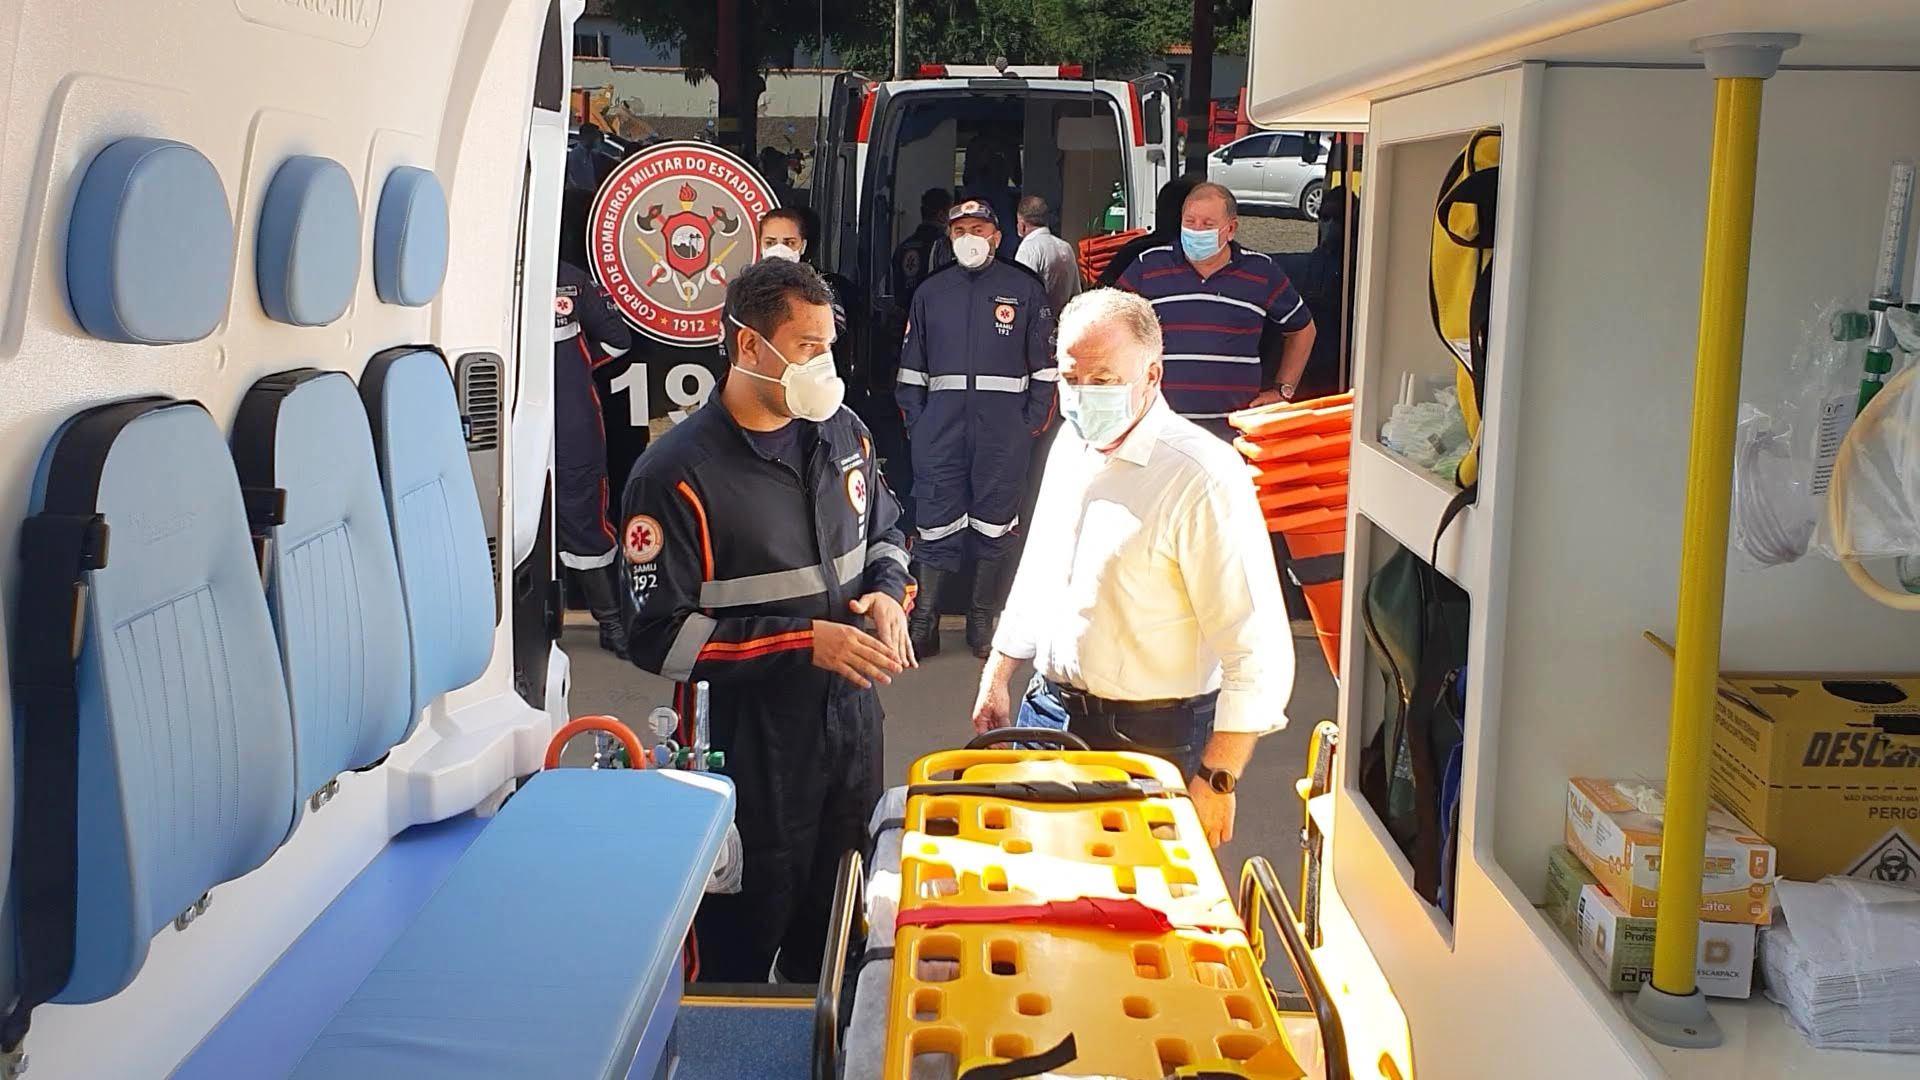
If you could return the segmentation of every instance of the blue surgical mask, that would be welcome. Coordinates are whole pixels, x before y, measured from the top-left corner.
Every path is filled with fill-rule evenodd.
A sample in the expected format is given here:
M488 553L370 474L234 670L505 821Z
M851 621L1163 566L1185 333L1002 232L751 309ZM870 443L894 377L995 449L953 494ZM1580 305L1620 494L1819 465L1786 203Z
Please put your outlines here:
M1059 391L1062 412L1088 446L1105 449L1125 433L1134 420L1132 384L1076 386L1062 382Z
M1220 232L1216 229L1194 229L1182 227L1181 232L1182 249L1191 261L1204 261L1216 255L1221 249Z

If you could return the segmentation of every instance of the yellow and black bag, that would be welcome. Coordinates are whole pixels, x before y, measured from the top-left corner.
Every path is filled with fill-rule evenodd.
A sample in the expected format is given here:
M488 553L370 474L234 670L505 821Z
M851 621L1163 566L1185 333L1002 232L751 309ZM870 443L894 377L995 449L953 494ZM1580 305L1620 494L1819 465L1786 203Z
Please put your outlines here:
M1462 489L1444 513L1435 539L1436 559L1439 536L1477 495L1478 463L1491 304L1501 135L1498 128L1476 131L1448 169L1439 191L1431 244L1429 298L1435 330L1456 360L1456 394L1471 444L1454 477Z

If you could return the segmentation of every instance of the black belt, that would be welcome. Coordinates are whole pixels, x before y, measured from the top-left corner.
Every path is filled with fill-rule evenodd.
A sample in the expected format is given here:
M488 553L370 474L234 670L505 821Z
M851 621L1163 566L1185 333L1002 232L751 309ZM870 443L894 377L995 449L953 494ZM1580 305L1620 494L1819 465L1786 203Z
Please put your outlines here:
M1217 699L1218 693L1214 692L1190 698L1122 701L1101 698L1085 691L1048 680L1043 681L1048 690L1071 716L1077 718L1110 718L1119 719L1179 711L1191 715L1203 708L1211 706Z
M1046 689L1062 704L1070 719L1070 729L1087 741L1095 750L1128 750L1152 753L1180 763L1193 749L1194 721L1199 711L1213 707L1218 692L1185 699L1118 701L1101 698L1084 691L1045 680Z

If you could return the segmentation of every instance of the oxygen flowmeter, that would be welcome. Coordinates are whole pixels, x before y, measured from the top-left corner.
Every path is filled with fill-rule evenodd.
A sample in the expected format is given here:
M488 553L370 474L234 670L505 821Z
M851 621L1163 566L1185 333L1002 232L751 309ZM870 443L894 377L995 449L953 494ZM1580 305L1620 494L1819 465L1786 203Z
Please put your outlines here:
M1891 165L1888 200L1877 259L1872 293L1868 301L1868 313L1874 323L1865 352L1858 407L1863 410L1884 385L1893 368L1896 335L1887 312L1901 309L1905 300L1903 273L1910 232L1916 176L1915 163L1902 158Z

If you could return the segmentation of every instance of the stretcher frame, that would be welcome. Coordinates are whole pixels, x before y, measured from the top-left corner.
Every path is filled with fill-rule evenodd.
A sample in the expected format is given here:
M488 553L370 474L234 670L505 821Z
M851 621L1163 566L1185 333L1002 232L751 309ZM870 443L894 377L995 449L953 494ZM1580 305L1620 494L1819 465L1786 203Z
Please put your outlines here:
M1237 909L1257 963L1263 966L1267 955L1263 916L1279 931L1283 949L1319 1032L1327 1080L1352 1080L1344 1026L1334 997L1317 966L1303 936L1302 923L1268 859L1256 855L1245 862L1240 872ZM850 850L843 855L838 869L820 978L815 991L811 1080L837 1080L841 1064L841 1040L849 1010L845 1008L847 962L855 943L867 940L864 860L858 851ZM1040 729L1005 728L982 733L964 747L970 751L1006 743L1053 742L1066 749L1087 750L1085 743L1072 733ZM1276 993L1262 980L1266 992L1278 1005ZM1277 1008L1281 1017L1300 1013Z

